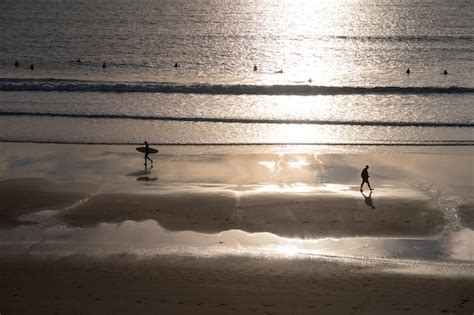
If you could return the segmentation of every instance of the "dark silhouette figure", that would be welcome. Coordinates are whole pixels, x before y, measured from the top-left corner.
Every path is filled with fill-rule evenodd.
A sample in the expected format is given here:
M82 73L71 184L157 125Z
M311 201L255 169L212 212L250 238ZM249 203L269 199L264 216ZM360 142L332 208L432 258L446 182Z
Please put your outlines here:
M15 67L19 67L19 62L16 60L14 64Z
M147 161L149 160L151 163L151 167L149 168L153 168L153 161L149 156L149 146L146 140L144 143L145 145L145 149L146 147L145 151L144 162L145 160L144 166L145 164L145 171L147 168Z
M373 190L370 185L368 178L371 177L368 174L368 170L369 166L367 164L366 166L362 171L361 173L362 181L360 188L361 193L363 190L363 184L366 183L371 191Z
M32 63L30 66L31 71L32 70L34 70L34 65Z
M311 83L312 83L312 78L309 78L308 82Z
M449 74L448 73L446 69L445 69L443 73L445 75Z
M254 65L253 70L255 72L258 70L257 65Z
M180 66L177 61L176 63L175 61L174 67L177 68Z
M362 191L361 189L361 194L363 195L365 204L373 209L375 209L375 205L374 207L373 202L371 195L372 197L372 192L371 190L368 196L366 196Z
M407 74L410 74L411 72L412 71L408 68L406 71Z
M283 70L282 69L280 70L275 72L275 73L282 74L283 74Z
M76 61L77 63L81 63L81 59L79 57Z
M107 66L105 62L104 63L103 61L102 67L104 70Z

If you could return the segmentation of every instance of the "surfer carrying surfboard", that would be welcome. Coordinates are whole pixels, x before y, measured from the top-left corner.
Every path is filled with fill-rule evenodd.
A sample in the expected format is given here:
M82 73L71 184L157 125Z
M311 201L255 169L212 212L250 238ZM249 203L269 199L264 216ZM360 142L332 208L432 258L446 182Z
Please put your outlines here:
M145 167L147 163L147 161L148 159L151 163L153 167L153 160L149 157L150 149L148 144L147 141L144 142L145 146L145 153L144 151L145 157L144 155Z
M145 170L147 169L147 165L148 159L151 163L151 168L153 168L153 161L149 156L150 154L154 154L158 153L158 149L152 148L148 145L147 141L144 142L145 146L143 147L137 147L136 150L141 153L144 153L144 160Z

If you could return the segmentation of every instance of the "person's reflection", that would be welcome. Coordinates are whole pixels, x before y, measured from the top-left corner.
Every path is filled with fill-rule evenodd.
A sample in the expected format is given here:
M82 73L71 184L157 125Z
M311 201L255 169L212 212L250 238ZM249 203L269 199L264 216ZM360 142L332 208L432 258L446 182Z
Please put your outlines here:
M363 194L365 204L373 209L375 209L374 204L373 206L373 201L371 195L372 197L372 192L371 190L368 196L365 195L363 191L361 191L362 196Z
M139 177L138 176L136 180L138 181L142 181L146 182L155 181L159 178L156 177L142 176Z

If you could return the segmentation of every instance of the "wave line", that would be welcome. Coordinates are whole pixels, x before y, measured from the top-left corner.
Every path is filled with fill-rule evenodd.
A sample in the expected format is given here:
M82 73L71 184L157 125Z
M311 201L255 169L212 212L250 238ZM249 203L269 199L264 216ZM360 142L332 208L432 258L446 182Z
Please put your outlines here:
M369 87L357 86L326 86L304 85L262 85L240 84L186 84L151 82L105 82L81 81L54 79L11 79L5 78L0 80L0 91L31 91L54 92L93 92L126 93L169 93L192 94L231 95L312 95L383 94L459 94L474 93L474 88L453 86L447 87L425 86L426 87L380 86Z
M91 119L123 119L140 120L163 121L186 122L221 123L248 124L289 124L312 125L339 125L360 126L417 127L474 127L474 123L468 122L464 123L444 122L424 122L402 121L345 121L323 120L291 119L263 119L241 118L200 117L155 116L128 115L122 114L91 114L69 113L27 112L20 112L0 111L0 116L7 116L19 117L23 116L44 117L82 118Z
M407 142L400 141L358 142L153 142L148 144L155 146L223 146L294 146L292 145L301 146L442 146L474 146L474 141L468 140L427 140L429 141ZM92 145L139 145L144 144L137 142L101 142L79 141L49 140L17 139L2 139L0 136L0 143L25 143L48 144L69 144Z

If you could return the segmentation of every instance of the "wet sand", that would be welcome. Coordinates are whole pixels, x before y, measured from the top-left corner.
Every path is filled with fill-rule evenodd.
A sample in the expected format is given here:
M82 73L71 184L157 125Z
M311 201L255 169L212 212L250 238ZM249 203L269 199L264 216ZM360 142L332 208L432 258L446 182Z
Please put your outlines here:
M388 198L380 198L373 202L375 208L370 207L358 196L309 195L305 194L283 195L276 193L236 197L232 194L189 193L185 194L156 196L149 195L111 194L97 196L85 204L59 216L71 225L84 226L93 226L102 222L119 223L126 220L141 221L149 219L156 220L164 228L171 231L194 231L204 233L218 233L233 229L237 229L252 233L259 232L266 232L285 237L310 238L334 237L375 236L415 236L432 235L441 231L445 223L444 215L432 206L428 200Z
M34 259L22 257L0 260L0 305L4 314L105 314L147 314L151 313L170 314L402 314L470 314L474 309L474 280L470 279L381 272L381 267L374 268L333 261L297 260L278 259L274 260L243 257L198 258L194 257L167 257L139 260L126 256L103 259L94 259L83 257L71 257L60 259Z
M0 158L0 312L8 314L53 313L147 313L176 314L189 313L280 314L297 313L364 314L470 314L474 309L474 303L470 292L474 292L473 237L474 215L472 155L400 154L317 154L313 153L261 154L179 154L162 150L163 154L155 157L155 166L152 170L142 171L142 158L125 146L112 146L103 151L91 146L0 144L5 153ZM371 183L376 189L372 194L359 192L360 165L370 164ZM161 247L177 248L175 253L155 251ZM319 251L330 246L336 247L333 252ZM30 157L18 161L19 154Z
M62 210L67 208L85 197L96 189L95 185L87 184L77 184L73 183L61 184L38 178L27 178L25 179L9 179L0 181L0 228L10 227L15 226L21 223L28 224L23 220L19 222L18 217L46 209L57 210Z

